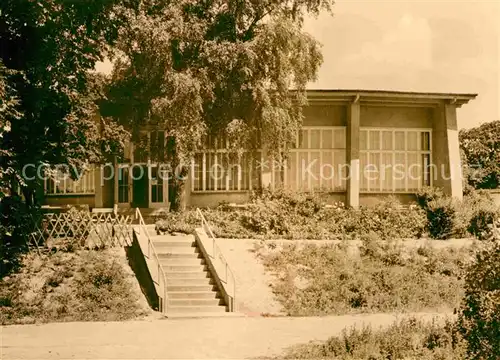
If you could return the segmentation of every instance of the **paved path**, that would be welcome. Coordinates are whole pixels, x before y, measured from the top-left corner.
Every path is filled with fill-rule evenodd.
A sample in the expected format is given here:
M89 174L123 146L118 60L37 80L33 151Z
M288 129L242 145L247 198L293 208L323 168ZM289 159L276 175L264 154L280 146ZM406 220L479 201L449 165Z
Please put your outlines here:
M333 335L339 334L343 328L355 325L370 324L376 327L388 325L401 316L388 314L327 317L293 318L240 318L175 319L105 323L60 323L41 325L26 325L2 327L0 331L1 348L0 359L246 359L279 354L287 347L312 340L325 340ZM416 314L416 316L428 319L444 315L428 314Z

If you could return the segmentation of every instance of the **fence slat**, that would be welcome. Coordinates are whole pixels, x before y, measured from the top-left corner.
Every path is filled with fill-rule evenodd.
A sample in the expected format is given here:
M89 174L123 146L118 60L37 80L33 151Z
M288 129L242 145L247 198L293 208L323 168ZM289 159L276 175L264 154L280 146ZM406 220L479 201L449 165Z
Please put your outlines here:
M120 215L112 213L97 212L93 213L86 211L71 210L64 213L47 213L37 217L32 217L32 230L29 235L29 246L38 248L50 246L50 242L56 242L60 245L65 246L78 244L87 248L102 248L126 246L131 245L132 241L132 217L128 215Z

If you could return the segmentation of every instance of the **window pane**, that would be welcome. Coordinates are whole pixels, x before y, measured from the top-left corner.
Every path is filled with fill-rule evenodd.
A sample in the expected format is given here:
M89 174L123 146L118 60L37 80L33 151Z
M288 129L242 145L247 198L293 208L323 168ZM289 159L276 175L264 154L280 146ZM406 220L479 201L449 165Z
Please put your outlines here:
M322 148L325 149L332 149L333 147L333 131L331 130L323 130L322 133Z
M408 161L408 168L407 172L408 180L408 191L414 191L418 190L420 181L422 177L421 162L417 153L408 153L407 157Z
M360 133L360 150L368 150L368 141L367 139L368 135L368 131L364 130L361 130Z
M405 150L405 133L401 131L396 131L394 137L395 135L395 150Z
M193 177L194 186L193 187L195 191L198 191L203 190L202 184L203 178L202 180L203 174L203 154L196 154L194 157L192 172L191 176Z
M383 131L382 134L382 149L385 150L392 150L393 148L393 135L392 131Z
M335 174L334 182L336 190L345 190L346 188L347 167L345 166L346 162L346 151L334 151L334 176Z
M310 179L310 187L308 187L308 190L319 190L320 186L320 152L311 152L309 162L306 166L307 171L307 175Z
M395 156L395 162L393 174L394 182L396 191L405 191L405 182L407 166L406 167L405 153L396 153Z
M336 170L335 165L333 161L333 153L330 151L322 151L322 166L321 164L322 173L319 175L322 176L322 187L326 190L332 190L334 181L336 176Z
M383 191L392 191L393 176L392 172L393 172L392 160L393 156L392 153L383 153L382 156L380 175L381 178L382 188Z
M369 149L372 150L379 150L380 148L380 132L378 131L369 131Z
M407 132L407 139L408 143L407 150L410 151L417 151L418 149L418 132L414 131L411 131Z
M346 147L346 142L345 129L334 129L334 147L337 149L345 149Z
M369 186L372 191L379 191L380 189L380 154L378 153L373 153L369 154L369 162L366 173L367 176L369 181Z
M308 131L310 131L310 135L311 143L309 147L312 149L317 149L321 148L321 130L312 129Z

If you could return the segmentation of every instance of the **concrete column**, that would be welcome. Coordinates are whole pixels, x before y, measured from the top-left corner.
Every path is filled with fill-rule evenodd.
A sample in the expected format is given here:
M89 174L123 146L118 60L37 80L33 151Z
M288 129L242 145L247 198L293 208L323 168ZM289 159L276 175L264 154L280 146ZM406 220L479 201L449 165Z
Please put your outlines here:
M360 177L359 137L360 135L360 106L359 101L349 104L348 106L347 113L346 152L346 156L348 167L348 178L347 183L346 204L347 206L355 208L359 207Z
M456 106L452 104L441 104L435 111L434 115L432 159L433 157L433 185L442 188L446 194L458 199L462 199L463 195L462 182L462 174L457 123L456 112Z

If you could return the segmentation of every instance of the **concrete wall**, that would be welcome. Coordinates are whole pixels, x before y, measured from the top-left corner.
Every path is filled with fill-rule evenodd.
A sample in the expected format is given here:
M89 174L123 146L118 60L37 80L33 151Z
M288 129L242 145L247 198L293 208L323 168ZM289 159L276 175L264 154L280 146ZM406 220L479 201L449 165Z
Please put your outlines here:
M407 128L432 128L433 120L433 114L432 109L420 107L384 107L380 106L376 107L361 106L360 123L361 121L360 127L384 127Z
M347 122L347 106L325 105L312 105L307 107L303 111L304 117L303 126L346 126Z

